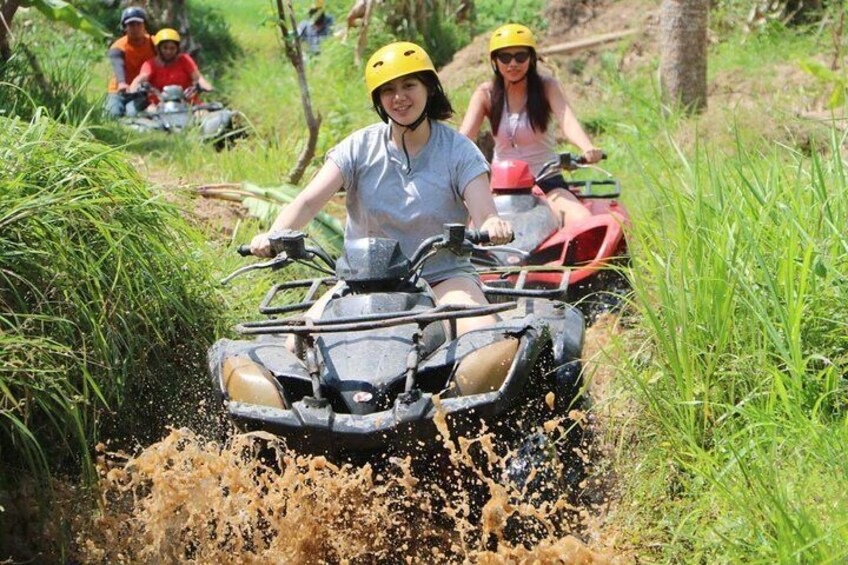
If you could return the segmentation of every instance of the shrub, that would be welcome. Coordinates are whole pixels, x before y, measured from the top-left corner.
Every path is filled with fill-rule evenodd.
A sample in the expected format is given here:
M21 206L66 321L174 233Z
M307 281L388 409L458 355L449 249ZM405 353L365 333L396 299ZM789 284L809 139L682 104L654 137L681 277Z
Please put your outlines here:
M0 483L14 481L17 468L28 467L42 477L58 465L81 462L84 470L90 470L88 454L105 409L122 409L115 429L136 435L158 435L167 414L196 413L196 409L172 411L174 402L191 402L189 391L206 389L206 378L196 378L213 335L218 308L196 235L171 205L153 195L120 153L93 141L86 129L65 127L38 114L30 123L17 119L0 118L0 138L16 140L0 149L0 362Z

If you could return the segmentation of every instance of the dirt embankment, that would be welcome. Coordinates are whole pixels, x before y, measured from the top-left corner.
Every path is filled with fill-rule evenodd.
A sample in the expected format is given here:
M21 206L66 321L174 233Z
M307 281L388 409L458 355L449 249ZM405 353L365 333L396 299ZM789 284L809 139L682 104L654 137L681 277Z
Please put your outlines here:
M658 7L655 2L632 0L613 2L606 0L585 0L581 2L559 0L549 2L545 12L547 28L537 33L537 40L540 48L609 33L631 29L640 29L640 33L622 41L627 46L623 61L627 66L634 65L656 53L655 40L658 23ZM491 73L488 57L489 30L474 38L471 44L456 53L450 63L438 71L447 90L481 82L488 79ZM542 70L561 76L567 88L576 81L564 77L561 73L572 74L578 68L582 69L607 49L616 48L616 44L609 44L568 55L550 55L544 58Z

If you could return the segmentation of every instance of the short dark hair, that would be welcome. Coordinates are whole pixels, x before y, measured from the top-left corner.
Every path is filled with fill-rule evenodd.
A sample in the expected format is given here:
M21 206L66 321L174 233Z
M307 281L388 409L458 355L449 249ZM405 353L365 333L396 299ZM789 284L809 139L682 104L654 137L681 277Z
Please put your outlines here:
M412 76L424 84L428 92L428 98L425 110L427 118L435 120L445 120L451 118L455 113L449 100L443 89L438 77L433 71L422 71L403 76ZM382 85L373 91L372 96L372 101L375 112L379 115L383 122L388 122L388 114L379 101Z

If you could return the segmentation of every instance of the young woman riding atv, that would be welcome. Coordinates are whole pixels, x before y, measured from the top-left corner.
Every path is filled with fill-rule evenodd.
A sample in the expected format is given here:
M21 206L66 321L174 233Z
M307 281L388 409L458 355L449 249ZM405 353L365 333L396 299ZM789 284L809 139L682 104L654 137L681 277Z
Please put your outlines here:
M322 168L295 200L281 211L268 233L256 235L250 246L254 256L271 256L269 235L278 230L303 229L338 190L345 188L347 212L346 239L381 237L398 241L404 254L410 257L424 240L441 232L445 223L468 224L469 213L477 229L488 232L494 244L508 243L512 236L512 227L498 216L488 185L488 166L483 156L470 140L440 122L454 113L429 56L420 46L407 42L397 42L379 49L366 64L365 77L375 110L383 121L355 132L330 151ZM479 278L468 258L441 249L426 264L421 276L431 286L439 304L476 305L487 304ZM492 315L458 320L459 334L494 322ZM315 317L324 303L320 301L306 316Z
M594 163L602 159L602 152L593 145L565 99L561 83L555 78L539 74L537 67L536 41L531 30L524 25L508 24L497 29L490 38L489 51L494 76L491 81L481 84L474 93L459 131L472 139L476 138L484 118L489 118L495 140L494 161L519 160L529 163L533 176L538 176L543 166L558 159L555 128L551 127L551 117L558 121L564 136L581 149L586 163ZM563 224L589 217L590 213L569 190L561 174L538 183L557 217L563 219Z
M153 112L159 100L155 92L161 92L166 86L177 85L185 89L189 89L195 85L202 91L210 91L214 88L200 72L194 60L186 53L180 53L180 35L175 29L163 28L154 37L154 43L157 53L156 57L145 62L142 66L138 75L133 81L129 88L129 92L137 92L145 84L152 86L154 90L149 95L149 101L151 105L147 108L147 112ZM196 95L188 99L191 103L197 102Z

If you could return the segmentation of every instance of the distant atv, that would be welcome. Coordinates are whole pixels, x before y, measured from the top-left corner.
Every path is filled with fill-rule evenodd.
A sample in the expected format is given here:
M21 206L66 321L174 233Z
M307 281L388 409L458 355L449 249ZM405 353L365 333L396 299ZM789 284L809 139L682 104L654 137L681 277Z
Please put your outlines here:
M142 132L151 131L162 131L170 133L179 133L192 129L198 130L203 141L213 143L216 149L220 150L232 144L235 139L246 136L246 129L243 124L239 124L241 116L240 112L227 109L220 103L190 103L201 90L197 85L184 89L178 85L168 85L160 91L147 83L138 94L146 96L151 91L161 100L153 112L144 111L137 116L123 118L122 123L134 130Z

